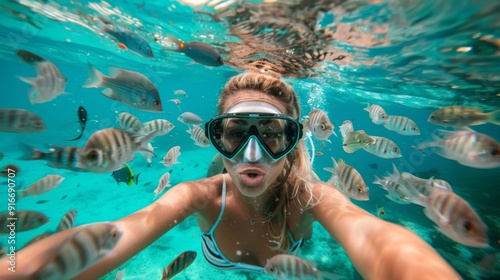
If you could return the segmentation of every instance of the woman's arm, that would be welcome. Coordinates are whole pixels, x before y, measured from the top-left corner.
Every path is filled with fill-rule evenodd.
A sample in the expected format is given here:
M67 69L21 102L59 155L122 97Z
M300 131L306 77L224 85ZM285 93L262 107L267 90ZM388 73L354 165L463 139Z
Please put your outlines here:
M202 207L206 206L205 200L209 198L209 192L207 186L201 181L196 182L179 184L167 191L162 197L152 204L132 214L114 222L117 225L123 230L123 235L111 252L102 259L79 275L75 279L97 279L113 270L139 252L186 218L197 211ZM76 227L65 231L57 233L16 253L17 261L17 266L16 273L4 274L2 272L8 272L5 261L0 264L0 278L5 279L32 279L32 276L27 275L35 263L39 263L44 257L44 252L49 249L64 241L64 239L80 227Z
M430 246L422 239L406 228L379 219L350 202L348 198L337 189L327 184L315 184L314 195L320 199L319 203L310 210L315 219L320 222L333 238L335 238L344 249L359 272L366 279L457 279L461 278L445 260Z

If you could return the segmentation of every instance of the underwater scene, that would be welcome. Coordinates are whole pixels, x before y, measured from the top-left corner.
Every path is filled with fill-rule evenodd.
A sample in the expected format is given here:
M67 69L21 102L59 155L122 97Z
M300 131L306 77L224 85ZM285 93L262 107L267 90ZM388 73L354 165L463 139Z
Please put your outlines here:
M301 122L305 123L322 113L333 131L323 138L309 129L304 136L314 171L321 181L332 183L345 192L353 203L382 219L408 228L427 242L465 279L500 279L500 205L500 40L500 2L493 0L334 0L272 1L200 0L158 1L154 0L92 1L62 0L0 0L0 81L2 86L0 112L0 251L3 270L8 261L23 262L13 257L24 247L65 229L92 223L118 220L149 205L177 184L223 173L222 158L204 135L204 124L217 114L216 108L221 90L230 78L246 71L266 73L286 81L296 92L302 107ZM201 231L194 217L189 217L102 279L272 279L270 275L215 269L204 258L201 245ZM146 135L130 158L108 169L81 164L82 151L95 143L96 133L112 129ZM315 264L318 270L334 273L348 279L362 279L343 249L320 224L315 223L312 238L306 241L298 256ZM433 222L424 211L431 205L410 199L412 194L430 197L431 187L448 194L482 227L475 229L488 240L465 241L453 235L445 221L449 215ZM356 197L342 187L342 178L335 176L336 168L346 163L359 172L368 190L369 197ZM414 184L419 194L412 193L396 184ZM15 230L8 230L13 215L17 218ZM102 154L94 153L84 157L100 158ZM472 232L468 222L461 226ZM175 266L168 266L175 260L182 260Z

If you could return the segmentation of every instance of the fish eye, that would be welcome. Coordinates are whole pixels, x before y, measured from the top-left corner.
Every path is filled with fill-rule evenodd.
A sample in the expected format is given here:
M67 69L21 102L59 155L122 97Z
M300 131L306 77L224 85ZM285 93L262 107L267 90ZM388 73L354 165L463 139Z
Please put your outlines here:
M35 121L34 124L36 126L43 126L43 123L40 121Z
M496 149L494 149L490 151L490 155L495 156L493 157L497 157L500 156L500 150Z
M45 220L44 217L38 217L37 220L37 222L43 222Z
M363 189L360 187L358 187L358 193L363 193Z
M151 54L153 53L152 50L148 50L148 53Z
M326 129L326 125L323 123L321 123L320 127L323 131L324 130Z
M412 130L414 131L418 129L415 127L411 127L411 131Z
M382 120L383 119L386 119L388 117L385 115L381 115Z
M430 118L431 119L435 119L435 116L431 115Z
M89 152L86 157L88 158L86 159L92 160L96 160L98 157L98 152L95 150L93 150Z
M160 101L154 101L154 103L152 103L156 106L159 106L161 104Z
M113 230L111 233L111 237L113 238L117 237L118 233L116 230Z
M394 153L398 153L399 151L399 149L397 148L393 148L392 150Z
M269 268L270 272L275 272L275 268L273 267L271 267Z
M473 224L469 221L465 221L463 224L463 226L467 233L471 234L475 233L474 232Z

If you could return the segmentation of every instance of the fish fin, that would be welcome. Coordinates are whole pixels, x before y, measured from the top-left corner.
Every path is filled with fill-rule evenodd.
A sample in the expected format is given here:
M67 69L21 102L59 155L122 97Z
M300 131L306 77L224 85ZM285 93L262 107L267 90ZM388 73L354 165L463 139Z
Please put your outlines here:
M169 279L167 273L166 269L165 268L163 269L162 280L168 280Z
M332 131L333 133L337 138L338 136L334 130L333 128ZM328 141L331 143L329 140Z
M117 67L109 67L108 70L109 75L112 77L116 77L120 75L123 71L124 70Z
M18 159L25 160L32 160L43 159L45 155L45 153L24 143L20 143L20 148L23 153L23 155Z
M100 87L103 85L105 76L95 68L92 64L88 63L89 67L88 77L82 87L87 88L91 88Z
M28 77L24 77L18 76L19 79L24 82L34 86L36 84L37 78L35 77L30 78Z
M170 40L176 45L176 49L173 49L173 51L179 51L184 49L185 47L185 43L171 35L167 35L167 36L169 39Z
M105 89L100 92L105 96L111 99L115 100L115 98L114 91L112 89L108 88Z
M500 125L500 109L488 113L488 119L487 121L491 123L496 125Z
M138 184L139 180L139 175L142 173L138 173L134 178L135 180L135 184L138 185L139 183Z
M366 108L362 109L369 112L371 111L369 109L371 105L368 103Z
M401 176L397 168L393 162L392 164L393 168L393 172L392 174L393 178L397 179L398 178Z
M327 167L323 168L323 169L333 174L337 173L336 172L334 168L330 168Z

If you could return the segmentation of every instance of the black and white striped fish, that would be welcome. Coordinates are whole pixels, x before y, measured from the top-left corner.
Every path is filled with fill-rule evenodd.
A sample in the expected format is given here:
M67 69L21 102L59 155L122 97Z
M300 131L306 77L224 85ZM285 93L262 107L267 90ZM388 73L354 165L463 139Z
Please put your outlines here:
M398 133L398 134L411 136L414 135L420 135L420 130L419 128L414 121L406 117L402 116L389 116L388 120L384 123L384 127L392 131L394 131Z
M131 114L126 112L123 112L118 115L117 120L119 122L120 126L123 130L135 132L141 131L143 127L141 122L140 122L138 118Z
M86 170L78 167L79 158L80 158L79 152L81 148L72 146L52 146L49 152L43 152L35 148L22 144L22 148L25 152L25 156L21 159L30 160L45 160L49 162L49 166L56 168L58 168L81 172L86 172Z
M178 163L178 157L181 155L180 150L181 147L179 146L174 146L167 152L163 159L163 163L165 167L169 167L177 163Z
M354 168L352 166L348 165L341 159L339 159L338 164L332 156L333 168L324 168L324 170L330 172L336 176L339 183L346 194L350 197L356 200L369 200L368 188L359 172Z
M331 273L318 270L316 264L310 261L306 260L294 255L284 254L278 254L267 260L267 262L264 268L264 272L269 275L275 279L315 279L332 280L345 279L337 275Z
M0 132L27 133L33 133L42 132L46 131L46 126L44 122L40 117L33 113L29 111L21 109L4 108L0 108Z
M12 222L15 221L15 232L21 232L31 230L39 227L49 222L49 218L47 216L40 212L28 210L18 210L12 213L16 215L10 215L11 212L8 211L0 213L0 234L9 234L10 230L9 226L12 225Z
M41 264L34 268L32 275L37 279L69 279L75 276L98 261L111 251L120 239L123 233L120 227L111 223L93 223L81 227L81 229L77 230L69 236L61 243L47 250L40 262Z
M425 196L428 196L433 189L434 188L446 190L453 191L450 184L444 180L432 178L426 179L418 177L412 174L405 172L401 172L401 178L411 186Z
M156 119L151 121L150 121L143 124L143 126L142 133L146 134L150 134L151 133L156 132L156 136L160 136L164 135L168 133L175 127L174 124L167 120L163 119Z
M347 134L352 131L354 131L353 125L351 121L349 120L345 120L339 127L339 129L341 133L342 138L345 139Z
M33 86L32 87L29 92L29 100L31 104L48 102L54 99L63 93L64 93L65 87L67 80L62 74L58 68L52 63L48 61L41 61L34 64L35 70L37 74L36 78L19 77L19 79Z
M308 115L307 121L304 124L304 128L310 131L317 139L322 140L328 140L328 137L333 134L337 136L333 129L334 129L334 126L329 119L327 115L324 111L317 109L311 111Z
M367 104L369 105L363 109L368 112L371 119L373 123L378 124L385 124L387 121L389 117L388 115L382 107L378 105L371 105Z
M18 198L16 199L21 199L26 197L27 196L32 196L34 197L49 191L59 186L60 184L64 179L65 178L61 176L56 174L49 174L28 186L27 188L18 192Z
M159 183L157 187L154 191L155 195L153 199L154 200L166 187L170 187L169 180L170 182L170 172L167 172L163 174L159 181Z
M394 158L398 158L402 156L400 148L391 140L387 138L383 137L375 136L370 136L374 141L362 149L372 154L381 158L389 159Z
M186 251L177 256L168 266L168 267L163 269L162 280L166 280L171 279L176 275L184 270L193 263L197 255L198 254L194 251Z
M186 131L192 136L189 138L193 139L196 145L203 148L211 146L210 145L209 139L206 136L204 130L200 127L196 125L193 125L192 129Z
M63 217L57 227L56 231L58 232L66 230L73 227L76 216L78 212L75 210L69 210Z
M79 152L79 156L78 167L94 173L108 173L122 168L123 164L131 161L134 157L134 153L140 151L146 151L154 154L154 151L147 151L143 146L156 136L156 132L146 135L139 133L135 133L115 128L106 128L98 131L91 135L91 136L83 148Z

